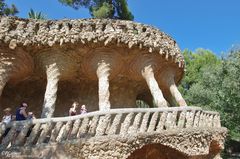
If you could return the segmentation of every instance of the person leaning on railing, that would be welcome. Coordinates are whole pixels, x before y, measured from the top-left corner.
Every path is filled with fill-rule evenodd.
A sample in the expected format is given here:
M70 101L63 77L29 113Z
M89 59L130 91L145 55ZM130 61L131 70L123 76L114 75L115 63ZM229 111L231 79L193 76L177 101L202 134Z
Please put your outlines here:
M19 121L26 120L28 116L26 112L26 109L28 105L26 104L28 103L23 102L23 104L22 102L20 106L16 111L16 121Z
M79 103L77 102L73 102L73 103L70 109L69 110L69 116L72 116L77 115L77 110L79 106Z
M86 106L84 105L82 105L80 110L80 114L86 114L87 112Z

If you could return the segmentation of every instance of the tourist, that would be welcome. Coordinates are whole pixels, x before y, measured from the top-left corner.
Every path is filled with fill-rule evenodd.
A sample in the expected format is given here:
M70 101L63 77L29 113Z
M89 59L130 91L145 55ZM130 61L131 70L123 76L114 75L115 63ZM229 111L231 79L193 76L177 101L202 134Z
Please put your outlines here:
M81 106L80 114L86 114L87 112L86 106L84 105Z
M77 108L79 107L79 103L78 102L74 102L69 110L69 116L72 116L77 115Z
M2 123L5 123L3 124L8 125L13 119L13 115L11 113L11 108L7 108L2 111L4 111L4 115L2 119ZM3 136L4 137L7 135L10 130L10 128L7 128L4 133Z
M28 116L26 111L27 105L28 107L27 103L23 102L23 104L22 102L20 106L16 111L16 121L21 121L26 120ZM17 125L16 129L15 140L17 136L21 131L23 127L23 125Z
M13 119L13 117L11 113L11 108L7 108L2 111L4 111L4 115L2 119L2 122L6 124L9 124Z
M75 103L74 101L70 109L69 110L69 116L73 116L77 115L77 110L79 106L79 103L75 101ZM70 126L69 134L68 132L67 138L70 138L71 137L71 133L73 125L73 122Z
M28 116L26 112L26 109L28 105L26 105L28 104L24 102L22 103L21 103L20 107L17 109L16 114L16 121L19 121L26 120Z

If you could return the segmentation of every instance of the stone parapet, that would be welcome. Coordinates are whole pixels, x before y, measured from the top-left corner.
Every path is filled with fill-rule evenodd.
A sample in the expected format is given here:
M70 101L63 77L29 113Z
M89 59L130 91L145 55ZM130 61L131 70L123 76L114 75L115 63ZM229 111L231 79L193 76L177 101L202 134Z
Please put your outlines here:
M209 155L211 144L214 143L217 150L215 151L220 152L223 148L223 142L227 132L226 128L221 127L219 113L204 111L198 107L173 107L171 108L154 108L148 109L144 108L114 109L107 111L98 111L76 116L56 118L35 119L30 121L14 122L6 126L2 124L0 129L1 135L9 126L11 129L7 136L3 138L1 145L1 151L10 151L23 146L25 151L34 147L37 149L41 148L41 145L51 145L57 144L58 148L63 146L67 153L73 151L71 154L74 158L73 152L76 152L75 156L78 154L84 158L90 158L102 151L106 158L109 154L107 153L113 151L113 147L117 147L119 142L127 147L119 149L121 158L127 158L134 150L141 149L144 145L157 144L171 148L187 156L194 156ZM17 129L21 124L22 130L16 139L14 137ZM70 145L74 150L66 150L66 145ZM28 131L33 126L29 137L25 137ZM104 150L96 147L106 144ZM78 144L82 144L83 148L79 148ZM127 146L124 144L133 144L134 146ZM116 145L112 146L109 145L113 144L112 139ZM78 146L79 150L75 150ZM22 153L23 149L20 148L21 152ZM104 156L99 155L100 158Z

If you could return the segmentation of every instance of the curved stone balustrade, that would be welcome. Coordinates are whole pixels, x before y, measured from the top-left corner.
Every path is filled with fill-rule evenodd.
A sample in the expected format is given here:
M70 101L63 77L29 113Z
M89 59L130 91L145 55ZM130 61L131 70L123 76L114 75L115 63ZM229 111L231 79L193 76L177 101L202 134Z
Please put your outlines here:
M219 114L216 112L204 111L198 107L172 107L170 108L140 108L118 109L112 109L108 111L98 111L76 116L62 117L53 118L37 119L27 121L13 122L9 125L1 124L0 134L2 135L7 127L11 128L7 136L3 138L1 145L1 149L7 149L16 146L31 146L46 143L62 142L67 140L71 140L81 138L89 138L98 136L129 135L139 133L159 132L167 130L178 130L194 128L213 128L217 129L221 127ZM16 138L16 131L20 129L21 130ZM29 131L31 127L31 132L29 136L25 137Z

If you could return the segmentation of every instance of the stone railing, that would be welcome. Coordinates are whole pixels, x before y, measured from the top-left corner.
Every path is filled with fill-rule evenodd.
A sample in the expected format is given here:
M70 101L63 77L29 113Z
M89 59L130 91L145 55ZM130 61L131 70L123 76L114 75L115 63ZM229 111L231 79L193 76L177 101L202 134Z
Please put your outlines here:
M1 124L0 131L0 135L2 136L6 129L10 127L10 130L6 136L2 138L0 149L6 149L18 146L32 146L44 143L61 142L74 139L95 137L99 136L124 135L128 134L129 135L139 133L147 133L158 132L160 133L165 131L172 130L195 128L204 128L208 127L217 128L221 127L219 114L215 112L204 111L200 108L196 107L173 107L171 108L139 108L117 109L112 109L108 111L98 111L76 116L63 117L39 119L17 122L13 122L8 125Z

